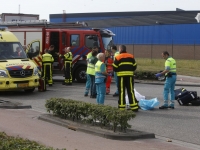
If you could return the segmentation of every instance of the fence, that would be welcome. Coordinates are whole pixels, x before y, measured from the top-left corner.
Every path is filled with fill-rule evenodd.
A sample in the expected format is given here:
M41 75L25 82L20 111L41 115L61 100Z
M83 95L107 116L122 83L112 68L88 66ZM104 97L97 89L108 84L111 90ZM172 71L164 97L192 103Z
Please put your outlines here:
M160 54L164 51L168 51L171 56L177 59L197 60L200 60L200 44L162 44L124 44L122 45L126 45L127 49L127 52L134 54L135 57L140 58L151 58L149 59L162 58ZM118 46L122 44L117 44L116 44Z

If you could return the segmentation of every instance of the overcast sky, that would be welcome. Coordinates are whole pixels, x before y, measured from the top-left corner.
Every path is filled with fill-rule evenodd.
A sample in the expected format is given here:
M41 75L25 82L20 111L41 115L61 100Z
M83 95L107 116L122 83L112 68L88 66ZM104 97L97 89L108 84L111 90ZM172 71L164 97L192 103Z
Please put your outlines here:
M175 11L177 7L178 8L185 10L200 10L200 0L32 0L34 1L26 0L1 0L3 1L0 6L0 13L19 13L19 10L20 10L20 13L29 14L38 14L40 15L40 19L45 19L49 20L49 14L62 14L64 9L67 13L74 13L97 12L110 12L133 11ZM20 9L19 9L19 5L20 5Z

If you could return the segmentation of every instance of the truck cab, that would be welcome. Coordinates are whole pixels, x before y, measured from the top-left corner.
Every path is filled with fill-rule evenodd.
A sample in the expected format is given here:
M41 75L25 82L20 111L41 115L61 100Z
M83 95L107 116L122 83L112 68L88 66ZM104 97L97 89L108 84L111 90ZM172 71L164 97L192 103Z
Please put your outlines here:
M38 81L39 77L38 75L38 71L37 67L27 56L19 41L14 34L8 31L7 32L5 27L0 27L0 91L8 91L23 90L26 92L33 92L36 86L37 88L39 83Z
M86 60L84 58L92 49L93 46L97 46L99 48L99 52L103 52L106 50L104 49L109 49L112 45L112 38L113 34L112 32L108 30L94 29L89 30L79 29L72 29L74 30L66 29L45 29L43 32L43 36L44 41L42 42L36 40L30 43L27 50L27 54L31 57L38 66L40 66L39 69L40 69L42 65L41 63L42 57L43 52L44 54L44 50L50 47L50 45L54 45L53 55L54 59L53 68L54 68L54 72L59 70L63 71L64 67L62 59L61 60L58 56L58 52L60 54L64 54L64 48L67 47L71 47L71 51L73 55L72 66L72 72L73 80L77 80L79 82L85 82L86 78L86 74L87 64ZM35 49L37 48L35 47L40 48L40 51ZM43 44L43 46L40 45Z

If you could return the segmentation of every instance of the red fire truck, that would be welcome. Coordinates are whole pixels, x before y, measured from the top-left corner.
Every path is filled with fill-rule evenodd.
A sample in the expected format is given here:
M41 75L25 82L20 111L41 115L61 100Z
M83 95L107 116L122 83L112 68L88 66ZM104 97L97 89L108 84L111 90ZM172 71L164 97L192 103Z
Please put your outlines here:
M54 71L58 71L63 69L63 63L56 53L64 54L64 48L70 46L73 54L73 79L79 82L85 82L86 77L85 73L87 65L86 60L83 59L83 56L87 55L91 50L92 47L95 46L99 47L99 52L103 52L111 47L113 43L113 32L109 30L105 29L96 29L98 28L89 29L86 23L82 22L72 23L50 23L45 20L38 20L36 21L26 21L8 22L4 22L0 23L0 24L9 28L7 29L15 34L15 35L20 41L22 45L27 45L27 49L26 51L28 55L34 62L38 67L38 69L41 69L42 61L41 63L42 57L41 57L43 53L45 49L49 48L50 45L54 45L55 49L53 50L55 51L53 69L54 67Z

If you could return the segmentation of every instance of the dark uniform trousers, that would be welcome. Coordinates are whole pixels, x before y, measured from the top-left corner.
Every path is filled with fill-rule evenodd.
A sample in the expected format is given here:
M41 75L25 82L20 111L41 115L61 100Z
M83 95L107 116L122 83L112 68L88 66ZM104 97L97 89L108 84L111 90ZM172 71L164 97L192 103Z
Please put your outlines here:
M72 61L65 61L65 83L72 83Z
M43 79L44 79L49 83L47 84L51 85L53 84L52 73L52 63L47 63L43 62L42 65L42 75Z
M125 93L125 89L126 87L128 96L129 100L130 108L132 110L136 110L138 109L138 105L137 101L135 97L134 90L134 86L133 82L134 82L133 76L118 76L118 80L119 96L118 107L122 110L124 110L126 107Z

